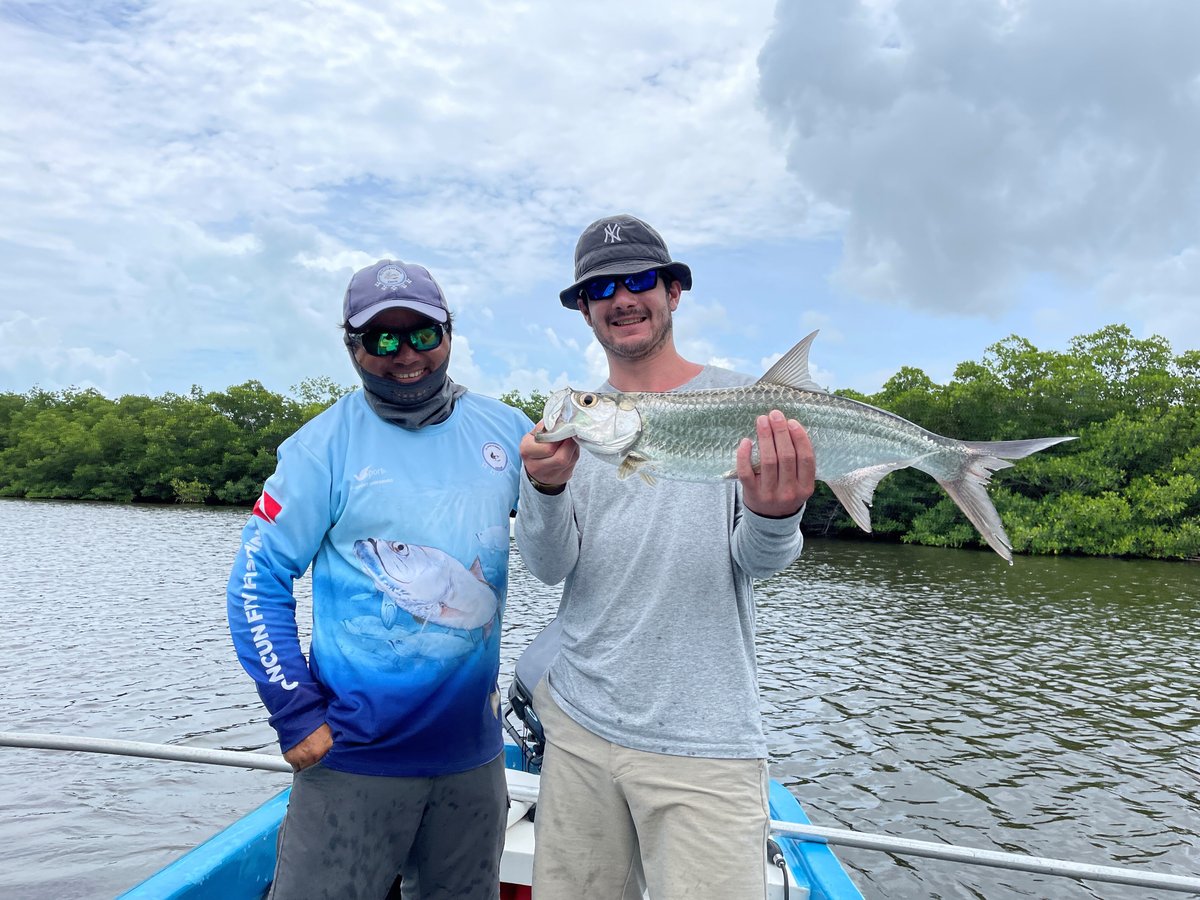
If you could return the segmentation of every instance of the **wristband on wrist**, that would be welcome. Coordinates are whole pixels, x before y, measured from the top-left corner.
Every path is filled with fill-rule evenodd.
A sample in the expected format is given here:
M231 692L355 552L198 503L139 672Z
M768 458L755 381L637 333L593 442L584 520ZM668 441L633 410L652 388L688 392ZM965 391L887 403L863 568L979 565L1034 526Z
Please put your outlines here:
M529 482L538 492L548 495L559 495L565 490L566 484L556 485L552 485L541 482L536 479L526 470L526 475Z

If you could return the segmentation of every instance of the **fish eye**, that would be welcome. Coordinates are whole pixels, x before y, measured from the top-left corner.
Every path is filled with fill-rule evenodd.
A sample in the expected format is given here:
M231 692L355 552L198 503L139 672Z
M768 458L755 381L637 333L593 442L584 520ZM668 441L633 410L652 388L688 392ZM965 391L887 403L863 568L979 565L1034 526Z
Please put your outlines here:
M586 393L579 396L579 405L585 408L590 408L596 405L599 399L596 394Z

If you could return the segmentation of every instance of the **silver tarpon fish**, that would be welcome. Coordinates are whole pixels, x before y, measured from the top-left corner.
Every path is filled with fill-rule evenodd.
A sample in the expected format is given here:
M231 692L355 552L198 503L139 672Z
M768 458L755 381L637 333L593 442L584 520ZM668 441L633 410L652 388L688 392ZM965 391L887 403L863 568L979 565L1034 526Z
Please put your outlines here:
M549 396L542 419L546 429L534 437L541 443L573 438L601 460L617 465L619 479L636 473L652 485L655 477L701 482L736 478L736 448L743 437L754 439L757 416L775 408L804 425L814 449L817 479L826 483L857 525L870 533L869 506L878 483L890 472L911 466L934 477L998 554L1012 564L1012 546L985 489L993 472L1011 466L1013 461L1074 437L1060 437L994 442L965 442L937 435L901 417L869 405L825 392L810 376L808 357L814 331L771 367L754 385L672 393L603 393L562 389ZM757 445L751 460L758 467Z
M494 588L487 582L478 558L468 570L452 556L436 548L380 539L355 540L354 550L364 570L382 592L381 619L388 629L395 623L400 607L421 620L444 626L469 630L492 623L499 609L498 597Z

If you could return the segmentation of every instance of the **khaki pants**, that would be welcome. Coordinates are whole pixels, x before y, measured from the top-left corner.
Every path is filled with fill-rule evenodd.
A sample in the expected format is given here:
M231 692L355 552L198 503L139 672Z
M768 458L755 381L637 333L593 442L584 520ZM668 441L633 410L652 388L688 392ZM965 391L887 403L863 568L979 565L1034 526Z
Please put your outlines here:
M578 725L553 702L543 679L535 691L534 703L547 737L535 822L534 900L641 900L643 878L651 900L763 900L766 894L765 843L769 831L766 760L694 758L633 750L610 743Z

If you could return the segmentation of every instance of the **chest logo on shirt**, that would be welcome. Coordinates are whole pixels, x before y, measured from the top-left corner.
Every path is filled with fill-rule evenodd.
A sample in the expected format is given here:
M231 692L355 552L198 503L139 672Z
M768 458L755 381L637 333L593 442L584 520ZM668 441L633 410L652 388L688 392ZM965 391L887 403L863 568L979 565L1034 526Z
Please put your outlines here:
M488 442L483 446L482 451L483 459L488 466L497 471L502 471L507 467L508 461L508 457L504 448L496 442Z
M366 466L360 471L352 476L354 481L352 487L356 489L372 485L384 484L391 483L394 479L386 477L387 473L385 468L376 466Z

